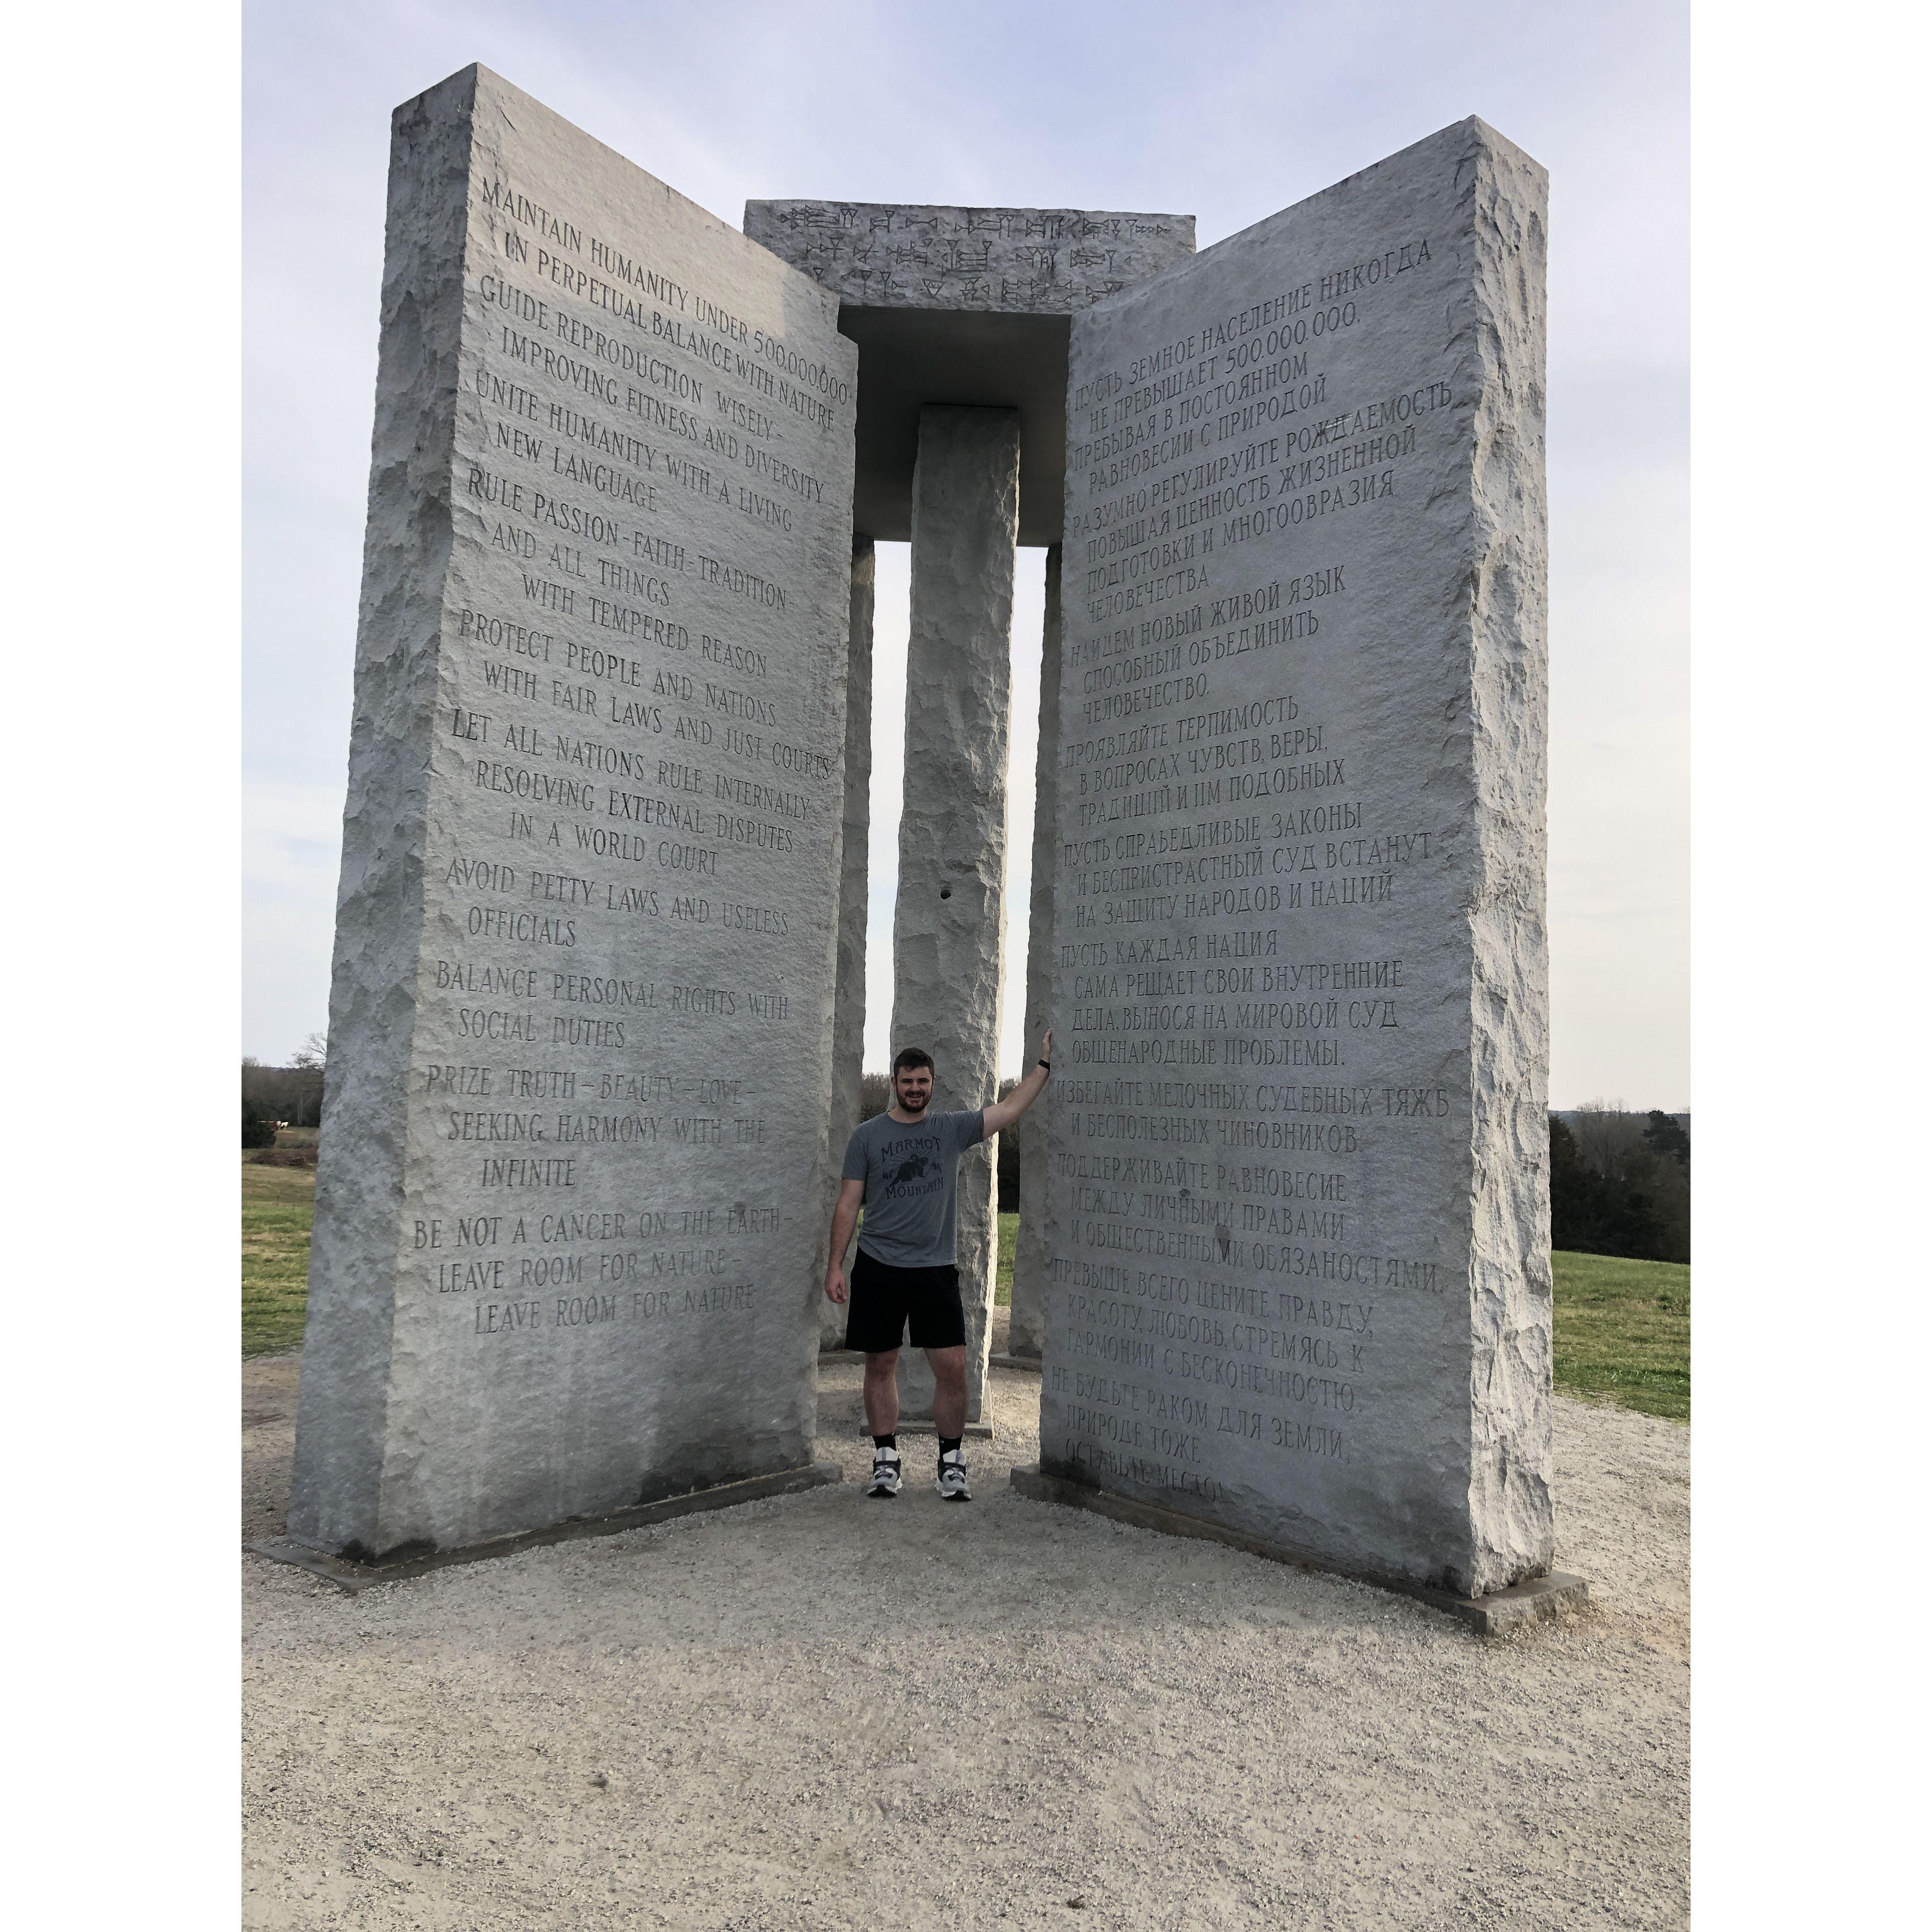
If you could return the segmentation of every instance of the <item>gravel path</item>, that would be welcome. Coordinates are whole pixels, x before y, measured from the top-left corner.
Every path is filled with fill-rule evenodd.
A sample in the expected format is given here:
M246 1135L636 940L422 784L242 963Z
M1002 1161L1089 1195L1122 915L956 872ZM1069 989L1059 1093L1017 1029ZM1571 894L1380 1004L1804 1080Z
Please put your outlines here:
M1591 1580L1591 1606L1505 1641L1482 1641L1440 1615L1381 1592L1017 1498L1005 1472L1036 1456L1037 1376L993 1372L994 1443L968 1443L976 1500L944 1506L923 1479L929 1438L907 1456L922 1479L890 1506L865 1500L854 1483L348 1595L256 1556L245 1556L245 1912L248 1928L689 1928L689 1932L962 1932L1030 1927L1385 1928L1678 1926L1688 1922L1688 1432L1676 1424L1558 1399L1560 1564ZM286 1496L298 1357L244 1364L244 1533L278 1532ZM819 1453L862 1473L856 1366L825 1367Z

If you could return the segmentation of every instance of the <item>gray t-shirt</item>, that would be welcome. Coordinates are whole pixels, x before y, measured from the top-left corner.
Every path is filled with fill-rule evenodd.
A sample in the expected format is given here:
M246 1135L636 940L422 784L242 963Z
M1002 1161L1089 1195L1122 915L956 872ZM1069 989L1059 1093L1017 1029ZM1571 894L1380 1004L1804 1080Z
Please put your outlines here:
M982 1110L928 1114L916 1124L899 1123L886 1112L864 1122L850 1137L844 1160L843 1178L864 1181L864 1220L857 1243L861 1251L889 1265L908 1268L954 1264L956 1163L962 1154L984 1138Z

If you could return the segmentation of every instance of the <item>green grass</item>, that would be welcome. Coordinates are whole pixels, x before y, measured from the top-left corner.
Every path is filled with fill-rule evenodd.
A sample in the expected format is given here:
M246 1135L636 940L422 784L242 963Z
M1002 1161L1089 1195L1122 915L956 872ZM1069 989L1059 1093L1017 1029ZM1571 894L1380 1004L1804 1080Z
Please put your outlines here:
M1688 1264L1636 1261L1558 1250L1552 1256L1555 1286L1554 1378L1557 1386L1571 1394L1610 1400L1628 1409L1683 1422L1690 1420L1690 1268Z
M314 1168L260 1166L244 1160L242 1166L242 1337L244 1356L292 1349L301 1346L305 1312L307 1278L316 1178Z
M1016 1213L1000 1213L998 1216L998 1258L994 1300L996 1306L1011 1306L1013 1277L1019 1218Z

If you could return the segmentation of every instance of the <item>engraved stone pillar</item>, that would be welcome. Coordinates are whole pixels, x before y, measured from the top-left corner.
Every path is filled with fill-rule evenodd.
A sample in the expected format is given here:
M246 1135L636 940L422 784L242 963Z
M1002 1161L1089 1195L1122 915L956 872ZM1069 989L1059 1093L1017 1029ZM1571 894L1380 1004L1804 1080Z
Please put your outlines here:
M290 1543L355 1562L452 1551L703 1492L812 1480L818 1319L805 1290L832 1189L825 1156L840 884L838 826L857 349L838 332L836 298L488 70L472 66L398 108L393 122L372 458L330 1010L331 1048L290 1509ZM629 434L613 378L588 394L537 341L554 326L590 340L609 316L585 298L593 247L660 274L818 374L812 416L764 414L762 367L704 368L704 412L763 424L768 461L823 482L776 529L664 479L664 452ZM693 684L700 638L740 664L688 715L642 700L662 683ZM509 418L565 424L574 455L508 430ZM769 720L766 734L710 726L718 711ZM548 502L580 544L539 536ZM539 243L574 263L554 284Z
M872 669L876 556L872 538L855 536L853 542L848 674L843 827L833 1032L830 1139L834 1173L837 1172L848 1137L861 1120L866 1003L866 959L868 918L872 676ZM842 1347L847 1310L822 1295L822 1259L814 1280L820 1282L821 1348Z
M935 1111L982 1106L995 1099L1001 1004L1012 610L1017 526L1020 418L1016 410L929 406L922 408L911 506L911 603L906 700L905 774L894 938L895 988L892 1046L923 1046L935 1058ZM958 1173L957 1253L968 1316L968 1419L981 1417L998 1239L992 1148L984 1143L962 1159ZM933 1383L922 1354L908 1349L900 1368L902 1408L909 1417L930 1416Z
M1056 544L1047 551L1027 976L1024 1051L1028 1057L1022 1072L1030 1072L1042 1033L1049 1023L1049 1006L1054 980L1054 884L1059 850L1058 802L1060 730L1062 548ZM1014 1130L1019 1136L1019 1228L1015 1264L1009 1347L1012 1354L1037 1359L1043 1348L1047 1261L1046 1222L1047 1171L1043 1104L1025 1117Z
M1063 730L1088 785L1060 806L1069 834L1160 858L1148 868L1092 866L1056 902L1060 1068L1107 1094L1111 1142L1092 1134L1093 1114L1048 1096L1047 1234L1057 1271L1090 1283L1157 1270L1197 1305L1172 1311L1214 1338L1208 1355L1148 1342L1049 1294L1040 1423L1044 1492L1195 1520L1240 1542L1449 1599L1480 1627L1520 1609L1468 1600L1543 1581L1555 1555L1547 1142L1546 307L1547 176L1532 158L1472 117L1073 316L1068 382L1075 398L1112 396L1132 383L1148 351L1214 317L1241 317L1336 432L1351 425L1346 462L1295 466L1296 490L1144 548L1088 578L1066 613ZM1114 718L1082 705L1081 682L1151 596L1158 607L1135 641L1180 640L1163 704L1147 760L1114 758ZM1067 533L1119 526L1143 490L1156 502L1196 487L1198 453L1177 435L1134 470L1072 465L1064 495ZM1080 1397L1098 1338L1142 1416L1212 1413L1215 1424L1124 1443L1120 1414ZM1083 966L1128 950L1151 969L1093 991ZM1148 1185L1082 1188L1110 1157ZM1243 461L1273 448L1258 424Z

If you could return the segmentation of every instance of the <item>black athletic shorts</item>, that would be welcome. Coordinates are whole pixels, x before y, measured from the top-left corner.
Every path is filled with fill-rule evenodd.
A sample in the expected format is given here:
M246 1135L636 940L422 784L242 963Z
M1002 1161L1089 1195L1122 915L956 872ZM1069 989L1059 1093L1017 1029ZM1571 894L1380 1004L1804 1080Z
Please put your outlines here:
M861 1250L856 1253L850 1275L846 1348L873 1354L899 1348L909 1328L913 1347L934 1349L965 1345L965 1323L957 1268L954 1265L910 1268L886 1265Z

